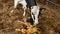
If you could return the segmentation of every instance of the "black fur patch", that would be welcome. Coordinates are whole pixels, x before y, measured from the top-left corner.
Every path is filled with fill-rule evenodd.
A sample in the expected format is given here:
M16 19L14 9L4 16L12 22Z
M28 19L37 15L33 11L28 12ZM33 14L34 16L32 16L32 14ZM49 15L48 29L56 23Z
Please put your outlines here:
M36 0L26 0L27 4L27 7L28 5L30 9L31 7L32 6L36 6L37 4L36 5Z
M27 20L26 21L30 23L32 26L34 23L34 22L32 18L27 18Z

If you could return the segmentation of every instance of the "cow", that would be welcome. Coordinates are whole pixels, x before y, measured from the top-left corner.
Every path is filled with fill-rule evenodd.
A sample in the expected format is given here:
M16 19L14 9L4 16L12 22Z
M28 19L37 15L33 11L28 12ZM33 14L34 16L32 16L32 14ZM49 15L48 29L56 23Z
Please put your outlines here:
M40 10L40 8L41 7L37 6L36 0L14 0L14 8L16 8L18 4L18 3L22 5L24 7L22 7L24 10L23 16L25 16L26 13L25 12L26 8L29 8L31 9L31 17L34 22L34 25L38 24L38 18ZM13 11L14 10L10 11L13 12ZM27 6L28 7L26 7L26 6Z

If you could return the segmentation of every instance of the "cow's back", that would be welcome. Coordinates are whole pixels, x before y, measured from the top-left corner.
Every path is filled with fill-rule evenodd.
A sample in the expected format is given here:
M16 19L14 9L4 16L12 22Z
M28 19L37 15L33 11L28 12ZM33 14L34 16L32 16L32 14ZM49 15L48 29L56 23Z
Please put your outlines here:
M37 4L36 5L36 0L26 0L27 4L27 6L31 7L32 6L36 6Z

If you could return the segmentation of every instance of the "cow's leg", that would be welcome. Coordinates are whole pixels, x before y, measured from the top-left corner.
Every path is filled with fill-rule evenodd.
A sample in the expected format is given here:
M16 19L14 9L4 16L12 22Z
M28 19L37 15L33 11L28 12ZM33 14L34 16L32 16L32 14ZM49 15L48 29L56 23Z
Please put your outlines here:
M19 2L22 6L23 10L24 10L23 15L24 19L23 17L24 23L26 21L25 14L26 14L26 10L25 12L27 4L25 0L23 0Z
M22 4L24 11L23 16L25 16L26 5L27 5L26 1L24 0L23 0L18 3Z
M27 6L23 6L24 11L23 16L25 16L26 12L25 13L26 7Z
M19 2L19 0L14 0L14 8L16 8Z
M23 6L23 11L24 9L23 15L24 19L23 17L24 22L26 22L26 18L25 17L26 13L25 9L26 11L26 6Z

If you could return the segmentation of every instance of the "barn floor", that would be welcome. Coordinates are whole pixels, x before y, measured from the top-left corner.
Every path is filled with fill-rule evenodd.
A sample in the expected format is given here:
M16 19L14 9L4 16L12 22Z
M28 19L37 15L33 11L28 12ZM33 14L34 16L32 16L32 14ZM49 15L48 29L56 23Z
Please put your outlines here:
M13 8L14 10L13 5L13 1L0 1L0 34L25 34L18 30L20 29L24 29L24 26L26 29L26 26L25 25L20 23L21 20L23 23L23 18L22 13L23 15L23 11L22 6L21 8L19 4L16 10L15 9L13 13L10 12ZM38 4L40 6L46 8L46 10L41 12L42 13L39 17L39 24L35 26L37 27L35 28L39 28L40 32L39 30L40 34L60 34L60 8L52 6L51 4L51 6L47 5L44 5L40 4L42 5ZM28 9L27 12L26 17L29 17L30 15L30 11ZM29 29L28 33L30 31ZM17 31L15 30L18 29ZM34 29L33 31L35 31ZM29 34L31 34L30 32Z

